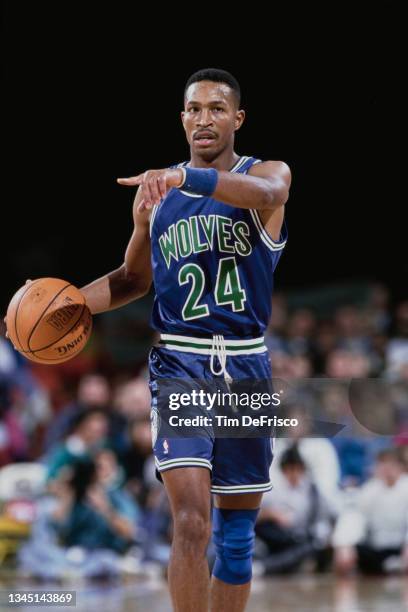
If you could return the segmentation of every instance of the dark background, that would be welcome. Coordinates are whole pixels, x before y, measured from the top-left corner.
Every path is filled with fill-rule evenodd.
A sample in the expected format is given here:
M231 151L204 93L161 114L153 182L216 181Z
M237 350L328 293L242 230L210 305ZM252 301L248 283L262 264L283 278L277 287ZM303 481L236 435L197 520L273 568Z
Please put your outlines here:
M128 12L121 3L107 9L95 4L85 15L83 7L44 5L32 7L6 3L4 26L3 188L1 230L3 283L0 295L0 307L3 312L12 294L28 277L59 276L80 286L120 265L132 227L131 210L133 192L117 185L114 179L188 159L189 152L180 121L183 85L192 72L204 67L221 67L232 72L240 82L247 118L237 137L235 150L240 154L287 161L293 171L293 185L287 209L289 241L276 273L279 288L310 287L340 281L380 280L390 286L394 300L406 296L405 226L397 217L406 204L397 187L404 168L398 148L403 119L401 92L404 78L398 67L401 56L398 37L383 15L377 13L375 22L347 17L336 34L332 17L319 15L327 24L304 30L303 38L293 34L291 22L274 19L266 30L260 30L261 18L253 22L243 14L237 25L233 17L222 28L212 4L196 14L152 14L149 18ZM190 20L177 30L182 17Z

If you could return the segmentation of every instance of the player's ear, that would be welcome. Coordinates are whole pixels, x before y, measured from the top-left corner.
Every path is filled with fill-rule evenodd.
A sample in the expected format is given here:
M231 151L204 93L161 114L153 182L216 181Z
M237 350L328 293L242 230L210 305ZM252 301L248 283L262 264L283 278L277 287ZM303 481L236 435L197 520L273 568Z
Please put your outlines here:
M185 130L184 119L185 115L185 111L181 111L180 116L181 114L181 120L184 128Z
M236 112L235 123L235 131L239 130L241 126L244 121L245 117L245 111L243 110L239 110Z

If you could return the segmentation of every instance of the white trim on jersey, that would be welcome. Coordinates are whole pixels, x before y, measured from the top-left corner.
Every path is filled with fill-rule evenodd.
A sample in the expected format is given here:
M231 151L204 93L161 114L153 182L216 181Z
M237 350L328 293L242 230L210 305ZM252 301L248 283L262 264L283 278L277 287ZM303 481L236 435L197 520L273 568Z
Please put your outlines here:
M150 237L152 234L152 229L155 217L157 213L158 207L160 205L155 205L152 210L151 217L150 215L149 229Z
M230 171L231 172L235 173L236 172L248 161L249 157L247 156L242 156L236 163Z
M228 494L248 493L261 492L265 492L270 491L273 487L272 482L270 481L265 483L250 485L252 484L228 485L211 485L211 493Z
M160 461L155 455L155 464L159 472L176 467L205 467L212 470L212 466L211 462L204 458L184 457Z
M160 346L167 349L182 352L205 355L212 355L214 351L212 344L213 338L199 338L169 334L161 334L160 341ZM255 339L235 340L225 339L225 354L228 356L259 354L267 352L267 348L264 343L264 337L260 337Z
M249 209L250 214L262 240L268 248L272 251L278 251L283 249L286 243L286 240L279 242L274 241L271 237L266 231L262 223L258 210L254 209Z
M161 339L166 340L172 340L184 342L186 343L191 342L197 344L207 345L211 345L212 341L212 337L210 338L199 338L181 335L169 334L161 334ZM247 339L225 339L226 346L230 345L233 346L239 346L243 348L252 345L256 343L264 342L264 336L260 336L262 337Z

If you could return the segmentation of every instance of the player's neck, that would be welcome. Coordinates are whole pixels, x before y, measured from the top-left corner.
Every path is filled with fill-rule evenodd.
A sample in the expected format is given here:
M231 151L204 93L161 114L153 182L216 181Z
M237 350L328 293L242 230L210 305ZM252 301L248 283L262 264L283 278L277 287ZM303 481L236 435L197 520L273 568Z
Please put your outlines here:
M220 171L229 171L236 163L239 160L240 156L233 151L223 151L219 156L214 159L210 161L205 160L200 157L196 155L192 154L187 166L194 168L214 168Z

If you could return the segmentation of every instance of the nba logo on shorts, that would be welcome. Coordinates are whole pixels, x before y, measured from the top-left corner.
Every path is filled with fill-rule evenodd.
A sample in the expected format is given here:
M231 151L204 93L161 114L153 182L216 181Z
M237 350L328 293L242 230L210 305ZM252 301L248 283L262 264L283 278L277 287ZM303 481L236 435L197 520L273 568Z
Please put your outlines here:
M169 450L169 446L167 441L168 440L164 439L163 444L164 454L168 454Z

